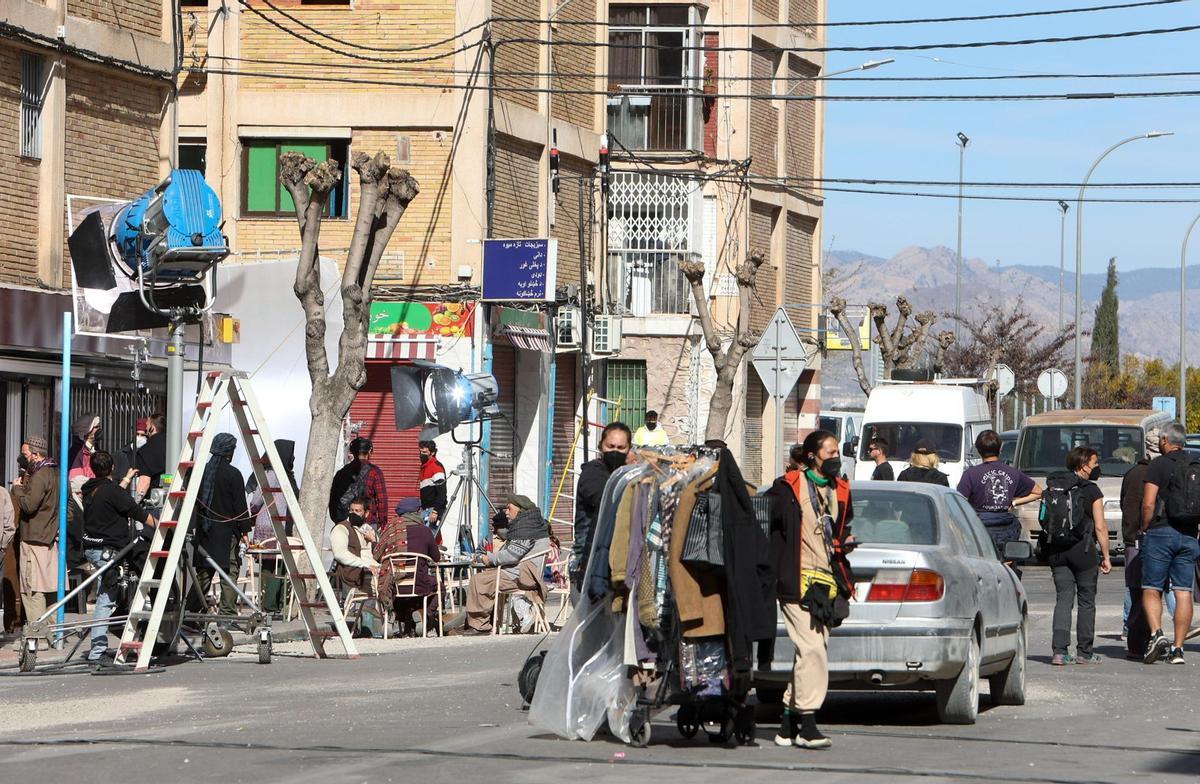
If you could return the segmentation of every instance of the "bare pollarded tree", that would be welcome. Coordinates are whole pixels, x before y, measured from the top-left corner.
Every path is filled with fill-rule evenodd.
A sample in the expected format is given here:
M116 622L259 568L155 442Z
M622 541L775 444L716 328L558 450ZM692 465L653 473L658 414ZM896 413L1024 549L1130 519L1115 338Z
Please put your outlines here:
M758 270L765 261L765 255L760 251L754 251L734 270L739 294L739 308L733 334L726 344L718 332L713 320L703 282L705 267L703 261L679 260L679 268L689 282L693 298L695 302L705 344L713 359L716 376L716 382L710 402L704 440L718 439L725 440L727 423L733 404L733 391L739 370L746 353L757 344L760 336L751 327L751 297L755 287Z
M884 303L869 303L868 310L874 327L872 340L879 346L883 364L884 377L890 379L894 370L915 368L926 360L932 327L937 318L933 311L924 311L914 315L911 303L903 295L896 298L897 317L893 326L887 326L889 307ZM849 340L853 355L853 364L860 387L864 393L869 395L872 388L862 358L862 349L857 338L859 331L851 322L846 312L847 304L844 298L834 296L828 308ZM943 331L936 336L937 350L933 363L934 371L940 371L948 350L954 342L953 332Z
M293 288L305 314L305 350L312 391L309 403L311 420L300 500L308 528L319 542L324 532L328 489L336 469L337 449L343 421L357 393L366 383L365 358L373 279L388 243L406 209L419 192L418 182L404 169L390 165L388 155L356 153L351 166L358 175L360 192L354 229L341 280L343 319L336 367L331 370L325 343L327 324L320 274L319 232L330 194L342 178L336 161L316 161L297 152L287 152L280 157L280 180L293 199L301 237L301 249Z

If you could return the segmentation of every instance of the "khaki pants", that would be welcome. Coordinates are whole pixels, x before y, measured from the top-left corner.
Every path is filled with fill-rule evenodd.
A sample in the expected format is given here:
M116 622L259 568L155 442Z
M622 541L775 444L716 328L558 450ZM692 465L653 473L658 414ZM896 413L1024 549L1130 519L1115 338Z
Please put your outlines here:
M491 631L497 587L497 574L499 574L499 590L507 592L521 590L536 596L540 590L541 585L537 578L534 562L521 563L519 577L515 579L503 569L489 568L477 572L470 581L467 594L467 626L480 631Z
M815 621L798 602L780 602L787 630L795 651L791 681L785 690L783 706L793 711L810 712L818 710L823 703L828 689L828 661L827 652L828 630L821 624Z
M58 554L57 544L50 546L21 542L19 548L21 599L26 625L33 629L32 625L56 599L57 584ZM30 634L27 629L27 636L44 635L44 629L54 621L48 620Z

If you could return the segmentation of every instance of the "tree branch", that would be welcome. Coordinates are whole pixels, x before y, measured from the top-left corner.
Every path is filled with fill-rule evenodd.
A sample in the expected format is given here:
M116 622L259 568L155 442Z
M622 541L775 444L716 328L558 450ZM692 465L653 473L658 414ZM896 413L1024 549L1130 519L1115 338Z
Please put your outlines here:
M387 182L381 183L386 177L390 164L388 156L381 152L372 157L364 153L355 153L352 167L358 173L360 186L360 198L357 218L342 278L343 293L351 286L359 284L364 266L366 254L377 216L377 203L382 195L387 193Z
M864 394L869 395L872 388L864 367L858 329L853 327L846 312L847 303L841 296L831 299L829 310L843 331L851 345L853 366L860 386Z
M420 193L419 183L407 170L393 166L389 170L385 179L380 181L380 200L377 204L377 210L383 220L377 222L370 238L367 263L359 280L359 285L363 291L369 292L380 261L390 239L411 201Z
M713 359L715 366L719 369L724 363L724 357L720 340L713 322L707 296L704 291L703 280L706 265L701 261L690 261L680 256L677 264L679 269L689 283L693 299L695 303L706 347Z

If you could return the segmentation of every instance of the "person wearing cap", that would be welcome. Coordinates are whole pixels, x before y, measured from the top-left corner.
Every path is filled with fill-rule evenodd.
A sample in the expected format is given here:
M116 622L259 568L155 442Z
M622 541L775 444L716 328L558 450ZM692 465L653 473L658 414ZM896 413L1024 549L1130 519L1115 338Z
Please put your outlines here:
M1123 626L1122 637L1128 637L1129 617L1133 601L1141 598L1140 563L1135 567L1139 554L1141 531L1141 512L1146 472L1150 462L1161 454L1159 447L1160 432L1159 428L1152 428L1145 433L1144 454L1123 477L1120 492L1120 505L1122 517L1122 536L1125 547L1124 556L1126 592L1123 609ZM1173 591L1165 595L1169 613L1173 616L1175 611Z
M331 484L328 509L331 521L335 523L344 522L349 512L349 504L354 498L366 497L369 503L365 522L379 532L387 522L389 506L385 477L381 469L369 461L374 445L369 438L357 437L349 443L349 462L336 473Z
M936 445L931 439L921 439L917 443L913 452L909 459L909 466L900 473L896 481L919 482L949 486L948 476L938 470L939 462Z
M374 550L374 558L380 565L378 579L380 598L385 601L391 597L400 637L415 632L414 618L419 614L422 597L435 595L437 588L437 577L432 573L429 561L419 560L412 584L402 586L399 592L395 589L392 565L387 559L392 554L409 553L427 556L433 564L441 561L441 552L436 543L434 532L423 521L421 499L414 497L405 497L400 499L395 509L396 517L386 525ZM438 601L428 602L428 614L424 621L431 630L436 627L438 616Z
M86 479L94 478L90 463L91 455L96 451L96 444L101 428L101 420L98 415L91 413L86 413L77 418L72 429L75 439L69 452L68 471L69 477L82 476Z
M670 444L669 438L664 429L659 426L658 413L652 409L645 413L644 423L635 433L633 439L634 446L641 447L664 447Z
M12 498L18 509L19 559L21 599L27 625L31 624L46 612L48 595L58 590L59 472L56 462L50 457L47 439L39 434L26 437L21 450L28 466L26 474L12 482Z
M528 555L548 551L551 545L549 524L531 499L523 495L514 494L507 497L506 513L510 521L504 546L493 554L480 556L479 564L484 567L498 567L481 569L471 579L468 589L466 609L467 621L461 633L465 635L477 635L491 633L496 590L508 592L516 590L541 593L544 558L536 558L522 562ZM521 618L523 630L529 625L530 618Z
M142 417L136 421L132 440L118 450L112 453L114 460L113 477L124 477L130 469L136 467L136 457L138 450L144 446L148 439L147 432L150 421L149 417ZM137 488L131 485L131 493Z

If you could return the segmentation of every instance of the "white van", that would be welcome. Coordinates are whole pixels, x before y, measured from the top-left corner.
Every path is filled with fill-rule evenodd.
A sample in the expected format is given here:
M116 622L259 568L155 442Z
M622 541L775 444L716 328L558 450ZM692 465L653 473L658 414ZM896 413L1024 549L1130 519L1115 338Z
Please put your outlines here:
M885 382L874 388L868 398L856 455L858 460L853 479L869 480L876 466L867 452L870 441L879 436L888 441L889 459L897 476L908 466L907 461L920 440L929 439L937 445L941 471L949 476L950 487L955 487L965 468L980 461L974 450L974 441L979 433L992 427L987 399L978 389L981 381L953 379L936 382Z
M855 477L856 455L858 451L864 411L852 411L828 410L819 412L818 429L829 431L836 436L844 456L843 463L843 470L846 476Z

